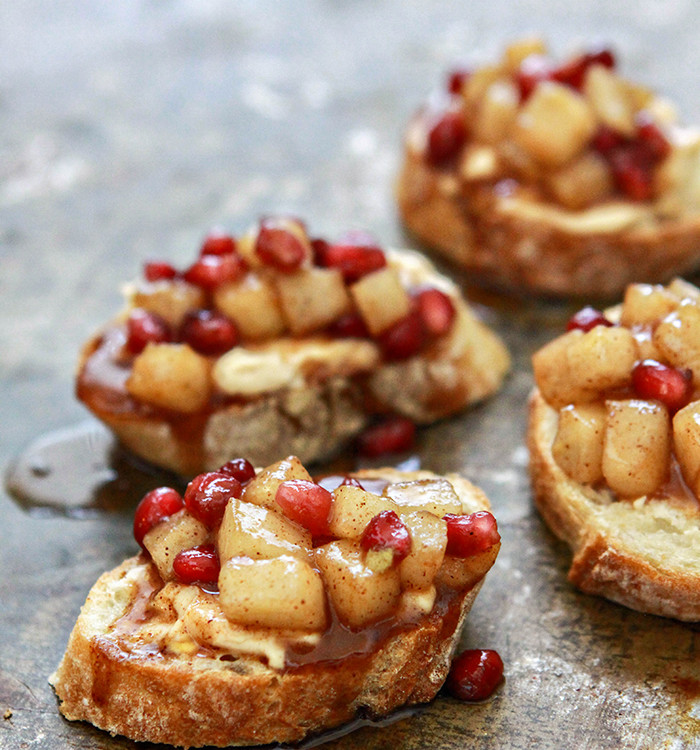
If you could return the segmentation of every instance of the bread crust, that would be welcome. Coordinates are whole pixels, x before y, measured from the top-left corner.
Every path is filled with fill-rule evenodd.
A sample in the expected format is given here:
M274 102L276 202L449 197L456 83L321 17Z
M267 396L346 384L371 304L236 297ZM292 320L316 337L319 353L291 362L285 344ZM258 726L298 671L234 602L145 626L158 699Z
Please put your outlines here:
M237 667L237 662L196 656L153 654L146 658L127 654L105 635L110 625L124 615L133 604L133 576L147 577L152 564L141 555L102 575L90 592L71 635L65 655L50 680L61 702L60 710L69 720L86 720L114 735L121 734L138 741L160 742L184 747L245 745L295 741L339 725L360 715L382 716L399 707L426 702L434 698L446 678L463 622L484 580L456 595L444 614L436 609L416 622L391 633L370 652L338 660L318 662L279 672L256 660L255 668ZM469 512L489 506L482 492L459 476L449 476ZM382 469L358 472L357 476L380 476L391 482L436 477L430 472L404 472Z
M397 188L399 211L406 226L422 243L478 276L489 285L511 291L566 297L610 298L619 295L627 284L634 282L663 282L676 275L688 274L700 267L700 216L641 222L639 226L604 232L599 231L575 232L544 218L520 213L506 195L500 195L491 181L463 182L454 174L441 171L425 163L423 156L407 145Z
M686 507L674 507L662 500L615 501L603 492L597 492L570 479L554 460L551 449L558 425L558 413L546 403L536 389L529 400L528 446L530 454L530 471L536 507L551 530L572 548L573 558L568 576L570 581L584 592L599 595L639 611L692 622L700 620L700 561L693 552L700 540L700 510ZM689 550L689 556L680 553Z
M286 338L258 346L258 350L281 348L283 352L292 351L295 361L303 361L304 352L310 352L309 374L302 373L303 385L283 386L271 392L225 402L196 415L174 416L155 409L133 408L127 393L91 396L86 374L89 357L100 347L101 335L94 336L83 348L77 372L77 395L129 450L148 461L186 476L216 469L233 456L244 455L259 466L271 463L282 454L293 453L305 464L333 456L366 426L373 414L390 412L406 416L419 424L427 424L457 412L497 391L510 367L509 353L497 335L479 320L450 281L436 275L432 266L419 254L408 251L391 251L390 258L398 258L399 267L414 285L428 277L450 295L457 314L451 331L418 355L399 362L383 362L375 345L369 341L333 340L316 336L297 340Z

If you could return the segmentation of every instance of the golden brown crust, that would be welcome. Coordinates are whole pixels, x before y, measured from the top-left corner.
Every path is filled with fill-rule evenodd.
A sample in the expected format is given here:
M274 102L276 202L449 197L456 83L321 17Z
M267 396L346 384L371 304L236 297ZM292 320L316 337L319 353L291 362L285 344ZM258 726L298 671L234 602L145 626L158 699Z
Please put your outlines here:
M86 720L107 731L141 741L161 742L179 746L221 746L289 742L339 725L362 713L380 717L399 707L430 701L444 683L463 622L484 580L455 597L444 615L435 608L430 614L393 632L371 652L329 662L318 662L285 671L273 670L261 662L227 661L211 657L156 654L138 657L121 650L115 641L104 636L111 625L129 610L135 597L127 578L151 564L136 556L101 577L91 591L71 635L64 658L50 680L61 702L60 710L69 720ZM450 476L467 512L489 507L487 498L478 488L455 474ZM400 472L390 469L360 471L357 476L381 476L391 482L436 477L430 472Z
M700 216L644 222L632 228L613 231L573 232L542 218L524 215L507 197L499 196L491 182L459 182L455 175L438 170L426 164L421 155L407 147L397 189L399 211L408 229L427 246L477 275L486 283L509 290L560 296L607 298L618 295L631 282L663 282L676 275L689 273L700 267Z
M570 581L584 592L600 595L636 610L686 621L700 621L700 561L692 551L700 538L700 510L674 507L663 501L613 501L605 494L579 484L569 478L555 462L551 450L557 427L558 415L535 390L530 399L529 410L528 445L530 454L530 470L536 506L550 529L572 548L574 555L569 575Z

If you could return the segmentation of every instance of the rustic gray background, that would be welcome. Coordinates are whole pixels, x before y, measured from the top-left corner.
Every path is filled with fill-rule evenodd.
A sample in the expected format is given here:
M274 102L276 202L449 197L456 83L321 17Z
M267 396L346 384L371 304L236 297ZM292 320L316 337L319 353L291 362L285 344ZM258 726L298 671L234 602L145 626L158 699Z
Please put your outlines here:
M400 0L241 1L207 0L60 0L6 0L0 4L0 269L2 411L0 415L0 461L3 471L40 436L90 421L72 394L73 369L81 342L120 305L119 284L137 273L146 257L168 256L181 265L190 259L207 227L220 223L239 233L260 214L283 210L305 217L316 235L365 226L388 244L405 243L391 197L404 122L455 59L493 57L508 39L530 32L541 32L561 54L595 38L613 41L625 72L673 97L687 121L700 121L698 85L700 5L696 0L589 0L585 2ZM507 682L494 701L472 707L442 697L422 714L385 729L365 729L331 745L338 748L674 748L700 747L698 635L694 627L639 614L572 591L565 579L569 554L544 528L531 507L523 442L524 402L531 384L529 357L535 347L553 335L571 311L567 306L476 294L487 318L504 334L515 356L515 370L502 394L467 414L423 431L414 460L437 471L461 469L489 492L504 536L503 550L471 615L463 645L498 648L506 664ZM134 744L61 719L46 678L55 667L85 594L98 575L135 551L129 525L138 494L127 467L121 475L104 471L116 508L78 519L21 510L4 491L0 497L0 748L136 748ZM94 470L88 450L73 476L78 486ZM63 486L57 491L66 503L76 500Z

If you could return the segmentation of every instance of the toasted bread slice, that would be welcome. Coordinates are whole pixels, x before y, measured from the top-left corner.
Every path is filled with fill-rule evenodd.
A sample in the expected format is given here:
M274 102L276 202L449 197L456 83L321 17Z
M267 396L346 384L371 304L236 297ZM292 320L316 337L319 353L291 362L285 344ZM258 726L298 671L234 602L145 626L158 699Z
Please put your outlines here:
M590 52L557 67L545 56L544 43L513 43L498 65L477 69L452 80L450 95L436 107L433 103L417 114L407 130L404 161L397 186L398 206L406 227L427 246L473 273L490 285L517 292L593 298L613 298L631 282L662 282L700 267L700 132L675 125L670 107L650 92L614 74L612 53L601 58Z
M423 425L454 413L498 390L509 367L509 355L499 338L478 319L455 285L441 275L420 255L410 251L385 251L366 243L323 245L322 250L303 257L297 269L283 271L258 257L255 231L238 240L238 249L223 257L236 258L238 276L232 281L202 280L190 269L183 275L142 282L130 290L128 310L84 347L77 376L77 395L131 450L151 462L189 476L219 466L232 455L247 455L260 464L270 463L281 452L292 452L308 462L335 454L377 414L396 413ZM222 342L202 334L201 316L216 317L225 335ZM373 264L339 267L337 248L354 251L354 257L370 257Z
M292 473L292 457L256 474L239 499L230 500L220 527L209 531L221 556L220 593L215 584L186 584L165 569L163 551L168 544L172 553L185 542L171 530L183 527L183 515L193 521L186 510L160 520L144 537L145 552L102 576L90 592L73 631L64 658L50 680L61 701L61 711L70 720L86 720L107 731L137 740L184 746L222 746L294 741L339 725L362 713L380 717L399 707L430 701L444 683L462 623L501 545L484 494L457 474L442 478L425 471L407 473L389 469L368 470L352 475L380 495L346 485L355 502L363 493L366 502L343 503L334 489L329 526L336 531L365 527L368 504L393 505L412 532L411 552L398 564L374 559L356 537L336 538L331 534L293 556L269 557L269 547L261 546L244 561L249 572L283 559L307 566L322 583L324 626L295 629L296 606L288 606L294 573L284 573L280 590L283 601L232 608L223 599L239 596L224 579L228 569L242 564L240 555L227 559L233 544L249 544L231 536L230 516L252 512L275 515L275 523L297 526L297 535L307 531L277 510L246 501L269 497L270 481L280 482ZM450 508L490 520L489 532L476 532L485 544L461 558L445 552L447 523L434 514ZM413 590L418 558L431 561L425 583ZM340 559L350 547L352 564L338 575L324 560ZM343 477L322 480L327 487L338 486ZM259 612L262 620L240 622L252 613ZM346 587L345 578L362 582L356 588ZM347 591L357 598L348 610ZM279 623L273 627L262 622L269 618ZM366 622L349 624L356 616ZM309 599L296 602L303 609ZM276 541L285 545L283 533Z
M686 367L693 359L700 327L687 321L695 315L700 323L698 289L677 280L668 287L637 285L629 286L623 306L607 311L606 318L614 326L599 325L586 332L575 329L538 352L534 360L537 387L530 398L528 436L531 475L536 506L552 531L571 546L574 555L568 579L586 593L597 594L639 611L689 621L700 621L700 504L695 466L700 458L700 405L697 372ZM628 334L633 347L629 354L623 342Z

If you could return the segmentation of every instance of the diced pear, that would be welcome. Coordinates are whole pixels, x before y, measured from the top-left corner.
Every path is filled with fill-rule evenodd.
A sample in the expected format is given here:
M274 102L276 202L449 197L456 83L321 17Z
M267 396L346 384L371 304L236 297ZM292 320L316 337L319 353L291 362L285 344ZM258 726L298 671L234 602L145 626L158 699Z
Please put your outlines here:
M252 559L245 557L233 557L222 566L219 576L220 604L229 621L245 625L284 629L321 630L326 627L325 593L322 579L318 572L307 563L293 556L282 555L273 559Z
M175 328L179 327L187 313L191 310L205 307L206 301L205 292L199 287L180 280L162 280L154 282L140 283L131 293L131 302L134 307L142 308L158 315Z
M568 86L552 82L545 81L538 84L530 97L521 107L512 132L513 139L539 162L551 167L559 167L581 152L590 140L596 130L596 119L587 101Z
M203 544L207 541L208 533L207 527L183 509L162 521L149 530L144 537L143 542L159 572L162 579L166 581L173 579L173 560L180 551Z
M700 401L694 401L677 412L673 419L673 441L675 454L681 468L684 480L693 493L700 499Z
M398 511L397 505L389 499L350 485L341 485L333 491L334 498L329 525L330 535L341 538L351 538L360 536L371 519L384 510L391 510Z
M686 299L691 299L700 302L700 289L693 284L681 278L675 277L668 285L668 291L675 295L679 301Z
M322 574L329 597L341 622L351 628L361 628L387 616L395 610L399 602L401 594L401 585L398 567L392 567L383 572L375 572L365 565L359 543L355 540L343 539L318 547L315 551L316 563Z
M597 153L591 150L585 150L582 154L559 169L549 174L547 178L547 185L557 200L565 207L572 210L578 210L603 199L612 193L613 185L611 173L607 162Z
M624 327L644 326L656 323L676 309L679 304L679 299L675 294L661 285L657 285L636 283L628 285L625 292L620 321Z
M279 337L287 329L274 286L264 278L251 271L240 281L224 284L214 289L214 301L217 308L234 321L243 339L259 340Z
M631 371L638 357L636 342L631 331L623 327L596 326L579 338L573 341L567 352L567 356L569 375L573 382L582 389L591 389L595 392L623 386L630 382Z
M633 137L636 131L634 102L627 87L616 73L604 66L595 64L589 68L584 79L583 91L585 96L599 121L603 124L629 137Z
M411 513L415 511L427 511L440 518L447 514L462 514L462 503L450 482L442 477L435 479L422 479L395 483L387 485L383 491L383 496L390 498L398 507L398 513L403 514Z
M582 484L595 483L603 478L602 467L603 442L607 417L607 412L603 404L597 403L568 405L560 411L558 430L552 446L552 454L557 463L569 477Z
M602 466L604 478L613 491L624 497L637 497L653 493L667 478L671 444L671 426L667 409L660 402L637 399L623 400L610 400L606 402L608 417L605 433Z
M461 178L467 181L474 181L488 179L495 177L498 173L499 167L499 161L497 153L493 147L471 143L464 148L462 156L460 159L459 170Z
M472 124L473 134L477 141L489 144L497 144L505 138L517 115L519 104L519 93L514 83L509 80L499 79L490 85L485 91Z
M693 373L693 382L696 388L700 383L700 302L687 298L679 306L676 311L667 316L656 328L653 335L653 342L673 366L680 368L689 368Z
M391 267L386 267L365 276L351 286L350 291L353 299L364 321L372 335L379 334L407 315L410 308L410 299L408 294L401 283L397 270Z
M312 546L311 534L300 526L274 510L232 497L227 504L218 534L218 545L219 559L222 564L229 559L242 556L268 559L285 554L307 560Z
M201 410L209 399L211 389L210 374L210 364L206 358L198 354L186 344L155 343L151 342L134 360L132 371L126 382L126 388L130 395L152 405L185 413L191 413Z
M494 564L500 549L500 542L484 552L470 557L460 558L450 555L446 555L436 577L436 583L441 583L451 588L462 590L470 589L482 579Z
M499 66L484 66L475 70L469 75L462 88L462 95L465 105L465 110L468 114L476 109L483 98L488 87L498 80L504 78L504 72Z
M311 480L311 476L296 456L289 456L258 472L256 476L246 486L242 494L242 499L250 503L281 512L283 511L276 502L277 489L282 482L293 479Z
M418 511L401 516L402 520L407 527L411 537L411 551L400 564L399 569L403 588L420 589L431 586L444 558L447 541L447 525L445 521L426 511Z
M334 268L319 268L313 267L290 274L280 274L275 281L285 319L294 335L301 335L323 328L348 311L351 303L346 289L341 271Z
M516 72L520 67L523 61L531 55L546 56L548 52L545 42L540 37L530 37L517 40L506 47L503 58L503 64L512 73Z
M403 591L396 619L406 621L411 620L421 616L429 614L432 610L437 597L437 591L435 585L431 585L423 589L407 589Z

